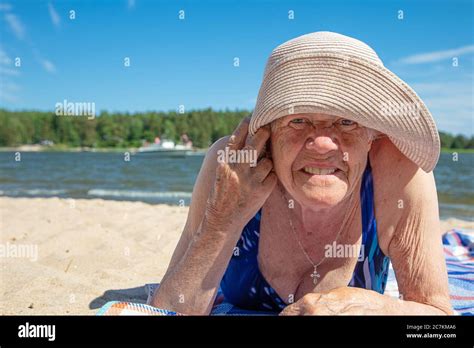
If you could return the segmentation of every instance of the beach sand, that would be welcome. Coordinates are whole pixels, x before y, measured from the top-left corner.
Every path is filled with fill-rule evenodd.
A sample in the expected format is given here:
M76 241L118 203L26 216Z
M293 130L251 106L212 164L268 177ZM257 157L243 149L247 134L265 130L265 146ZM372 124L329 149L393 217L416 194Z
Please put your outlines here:
M0 314L38 315L43 314L78 314L93 315L105 303L112 300L132 301L146 303L146 298L143 285L160 281L165 272L186 220L188 207L149 204L138 202L121 202L117 201L49 198L16 198L0 197L0 242L7 257L1 256ZM456 219L442 220L441 232L454 227L474 228L474 223ZM13 253L23 251L23 257L18 257Z
M112 300L130 300L146 303L146 298L143 285L160 281L165 272L186 220L188 207L153 205L137 202L123 202L95 199L91 200L48 198L12 198L0 197L0 216L1 244L11 249L12 245L30 246L28 257L6 257L1 257L0 314L20 314L24 315L47 314L93 314L105 303ZM38 260L34 260L34 246L37 247Z

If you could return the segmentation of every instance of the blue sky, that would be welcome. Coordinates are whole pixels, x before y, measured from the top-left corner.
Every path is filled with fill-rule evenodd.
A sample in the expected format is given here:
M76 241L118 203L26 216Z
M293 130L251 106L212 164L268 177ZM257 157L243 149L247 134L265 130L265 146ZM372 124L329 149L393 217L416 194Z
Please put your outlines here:
M473 25L473 2L469 0L433 1L260 1L256 0L222 1L201 0L197 1L108 0L82 1L0 0L0 107L15 110L28 109L53 110L56 103L64 100L94 102L97 110L130 112L153 110L164 111L177 110L180 104L189 109L211 107L215 109L253 109L267 58L273 48L287 40L306 33L323 30L334 31L360 39L376 50L386 66L411 85L429 107L441 130L469 135L474 134L473 117L474 42ZM125 57L130 57L130 67L123 66ZM179 20L179 10L184 10L185 20ZM21 67L14 66L16 57L21 58ZM290 10L294 11L294 19L287 18ZM239 67L234 66L235 57L239 58ZM75 11L75 19L70 18L70 10ZM403 11L403 19L399 19L399 10ZM454 56L459 66L453 66Z

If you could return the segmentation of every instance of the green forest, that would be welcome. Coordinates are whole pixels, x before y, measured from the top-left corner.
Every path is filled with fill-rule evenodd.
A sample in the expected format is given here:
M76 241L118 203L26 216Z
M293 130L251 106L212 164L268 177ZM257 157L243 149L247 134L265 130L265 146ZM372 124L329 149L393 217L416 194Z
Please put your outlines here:
M37 144L46 140L53 142L55 146L101 148L117 148L140 147L144 141L152 142L156 136L178 142L182 134L187 134L195 147L205 148L221 137L230 134L244 117L250 115L251 111L245 110L229 111L231 110L217 111L208 108L203 110L192 110L182 114L175 112L150 112L129 114L125 113L113 113L101 112L99 116L92 119L86 117L56 116L53 112L21 111L16 112L0 109L0 147L12 147L27 144ZM442 147L448 149L474 149L474 136L453 135L440 131L440 136Z
M224 135L231 134L242 118L247 116L251 113L247 111L214 111L210 109L194 110L182 114L175 112L151 112L130 114L101 112L99 116L92 119L85 117L63 116L57 116L53 113L31 111L13 112L0 109L0 146L7 147L16 146L24 144L36 144L46 140L52 141L55 145L65 145L69 147L115 148L140 147L143 141L153 142L155 136L178 142L182 134L187 134L195 147L205 148Z

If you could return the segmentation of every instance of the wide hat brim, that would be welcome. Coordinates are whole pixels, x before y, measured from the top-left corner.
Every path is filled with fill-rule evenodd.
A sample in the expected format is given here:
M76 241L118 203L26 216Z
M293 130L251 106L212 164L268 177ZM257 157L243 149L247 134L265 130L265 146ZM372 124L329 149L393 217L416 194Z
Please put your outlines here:
M387 135L396 147L408 158L428 173L436 166L440 153L440 144L439 135L434 121L429 111L421 99L410 86L381 64L377 64L362 58L335 53L313 53L309 56L290 59L266 70L249 127L249 132L252 136L261 127L279 118L290 114L309 113L320 113L333 115L353 120L363 126L374 129Z

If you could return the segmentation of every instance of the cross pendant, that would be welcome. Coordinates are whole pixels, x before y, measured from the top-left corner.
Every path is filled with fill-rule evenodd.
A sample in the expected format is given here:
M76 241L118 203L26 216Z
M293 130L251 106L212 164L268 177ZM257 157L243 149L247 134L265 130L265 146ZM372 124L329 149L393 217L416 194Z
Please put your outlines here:
M320 274L317 271L317 266L314 266L314 269L311 275L311 278L313 278L313 284L315 284L316 285L318 281L318 278L320 278Z

